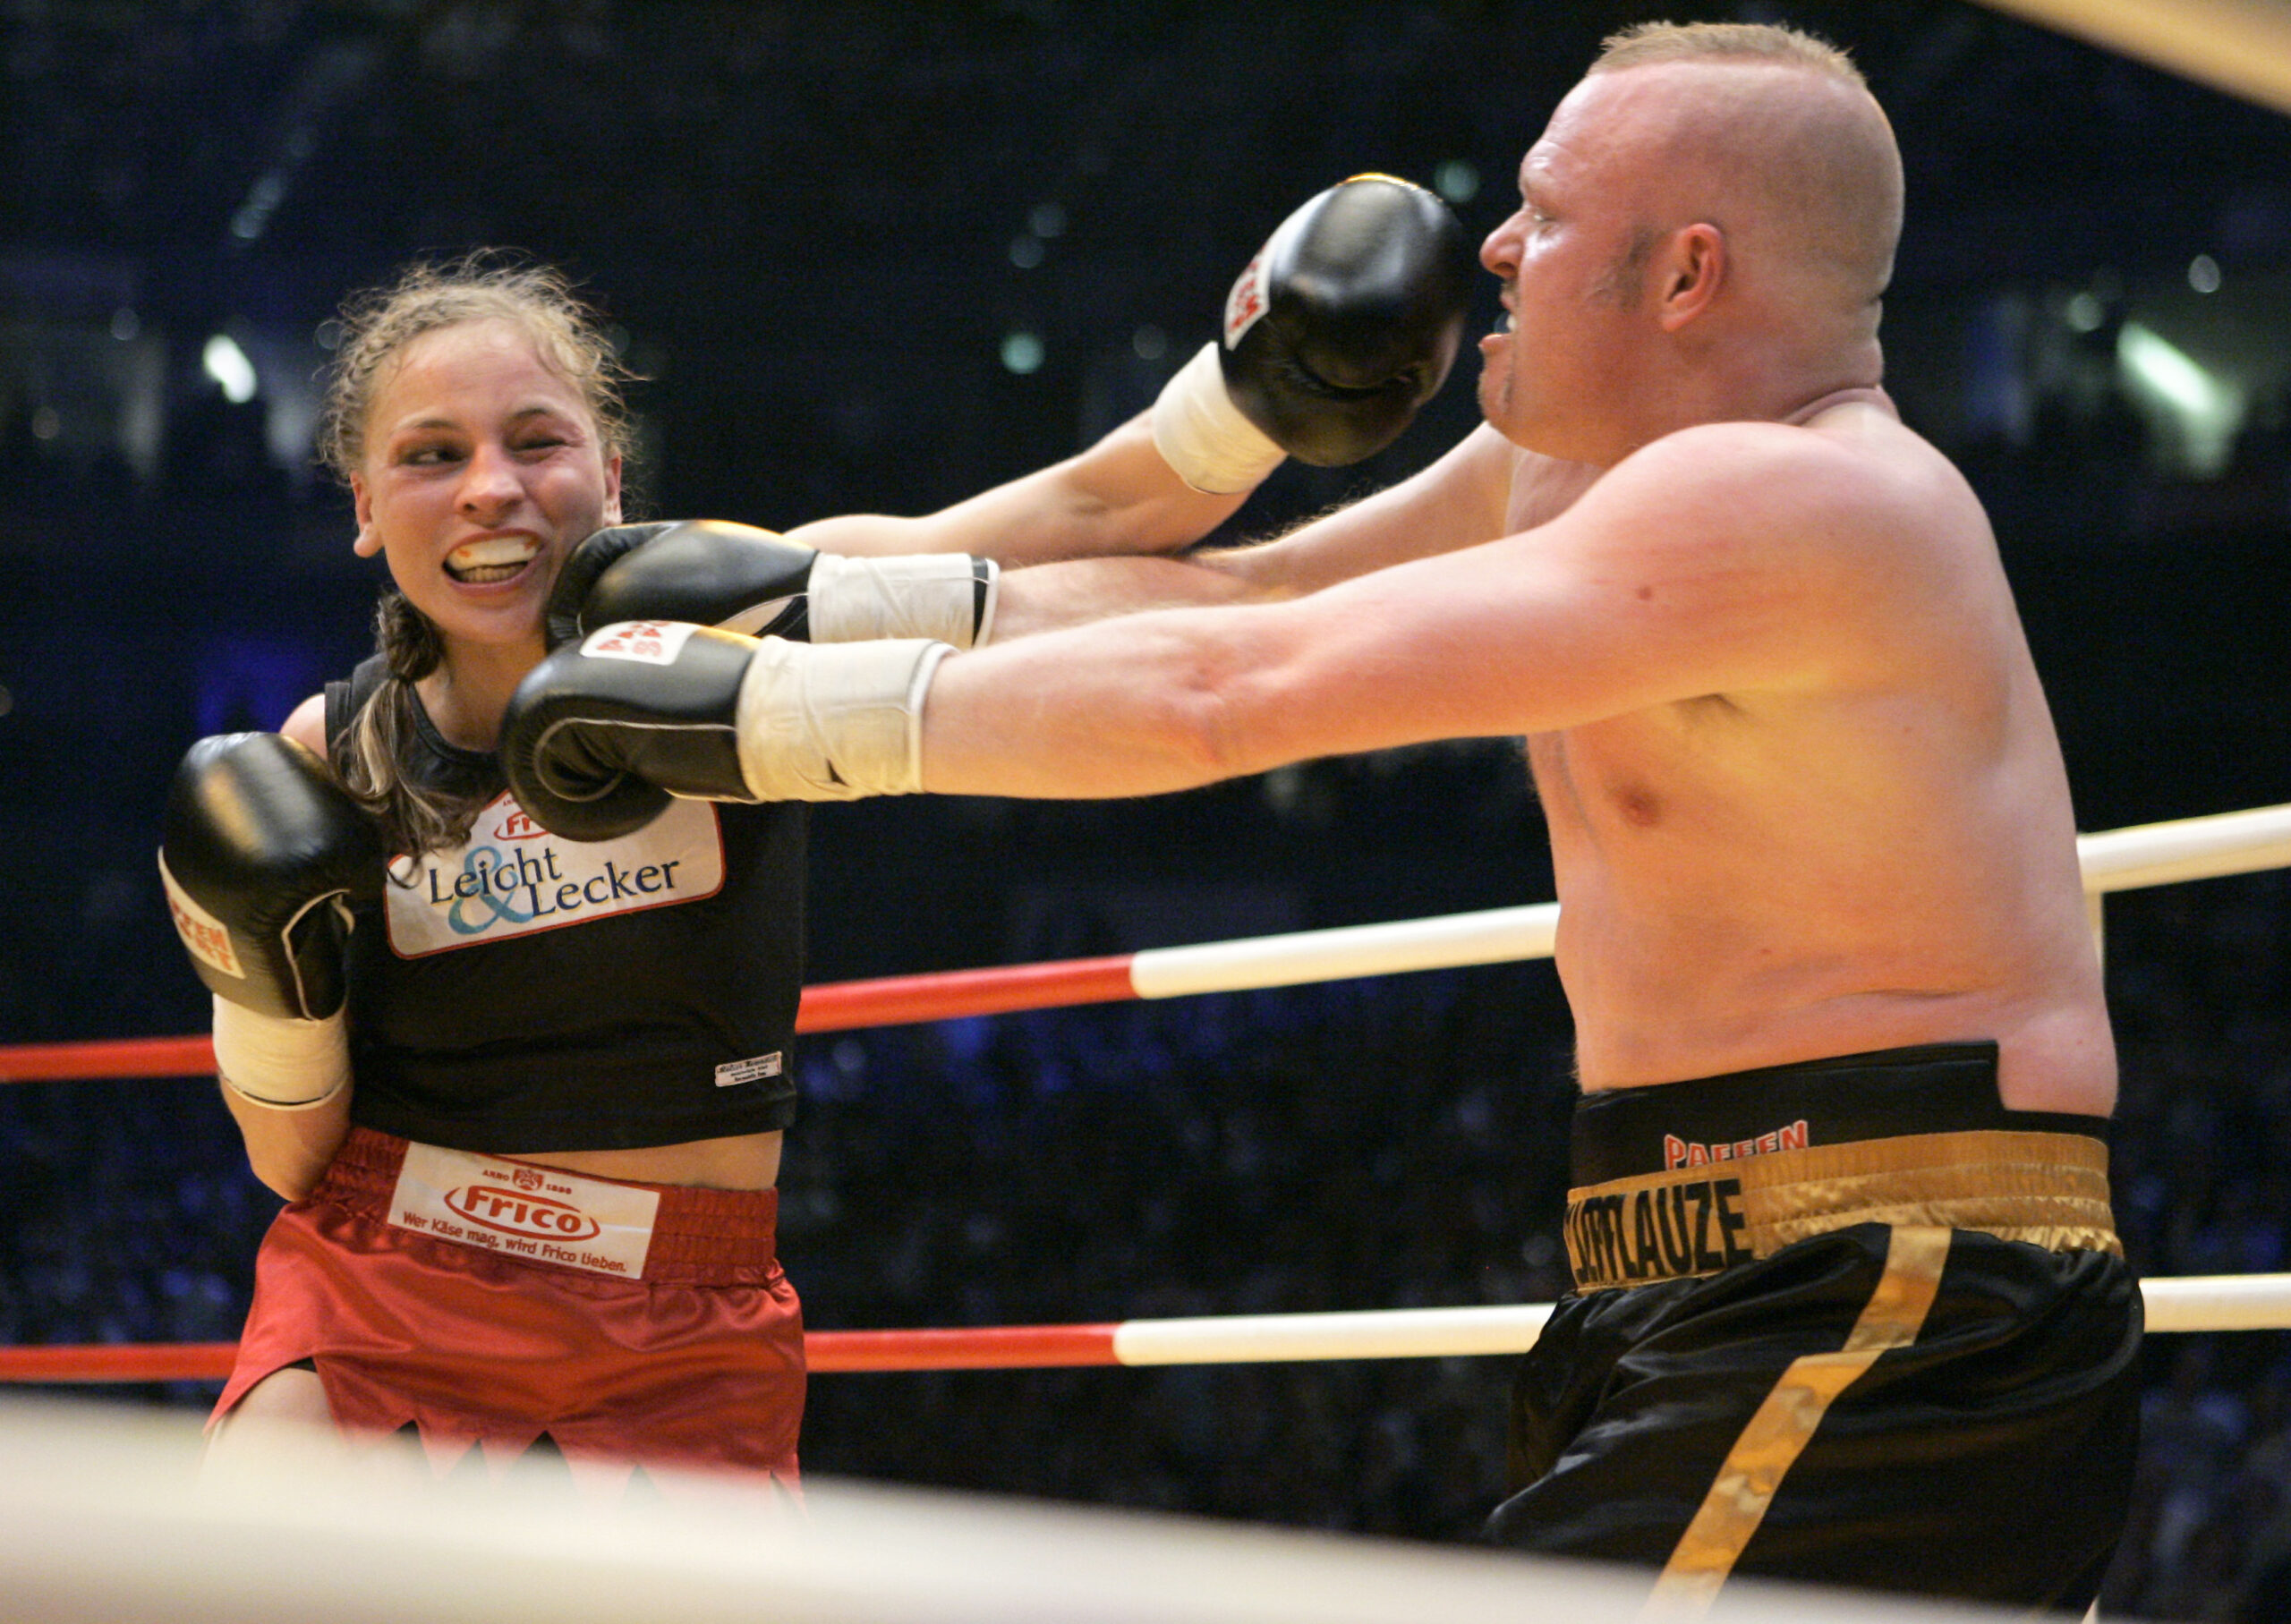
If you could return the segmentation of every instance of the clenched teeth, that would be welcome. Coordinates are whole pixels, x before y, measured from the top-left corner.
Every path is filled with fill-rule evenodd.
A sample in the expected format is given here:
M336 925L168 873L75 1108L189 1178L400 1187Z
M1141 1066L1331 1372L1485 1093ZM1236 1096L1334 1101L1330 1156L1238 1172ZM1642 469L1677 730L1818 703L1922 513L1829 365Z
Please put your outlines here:
M541 549L541 543L534 539L508 537L475 541L456 548L445 561L446 572L458 581L474 583L496 582L516 574Z

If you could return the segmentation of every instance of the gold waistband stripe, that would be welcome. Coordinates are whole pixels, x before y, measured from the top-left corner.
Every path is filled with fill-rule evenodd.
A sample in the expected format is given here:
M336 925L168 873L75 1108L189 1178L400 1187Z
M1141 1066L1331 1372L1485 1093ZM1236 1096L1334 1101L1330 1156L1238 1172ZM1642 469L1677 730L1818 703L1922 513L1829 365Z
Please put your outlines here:
M1563 1230L1577 1289L1585 1291L1705 1275L1767 1256L1799 1240L1865 1222L1974 1230L2054 1250L2090 1249L2121 1254L2108 1199L2107 1145L2099 1139L2076 1134L1979 1130L1892 1137L1790 1150L1618 1179L1570 1191Z

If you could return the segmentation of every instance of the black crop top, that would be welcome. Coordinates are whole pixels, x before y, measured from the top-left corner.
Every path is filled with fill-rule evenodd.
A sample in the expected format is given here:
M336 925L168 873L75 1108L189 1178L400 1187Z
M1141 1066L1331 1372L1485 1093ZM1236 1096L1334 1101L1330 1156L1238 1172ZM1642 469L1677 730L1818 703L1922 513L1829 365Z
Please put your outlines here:
M463 1151L508 1153L654 1146L784 1127L794 1115L793 1028L802 975L802 902L807 809L800 804L739 805L679 800L637 834L601 844L572 843L540 829L508 795L496 758L445 741L417 703L413 770L422 781L490 797L461 847L395 861L383 903L360 910L347 951L355 1124ZM335 747L385 672L378 657L325 690L327 737Z

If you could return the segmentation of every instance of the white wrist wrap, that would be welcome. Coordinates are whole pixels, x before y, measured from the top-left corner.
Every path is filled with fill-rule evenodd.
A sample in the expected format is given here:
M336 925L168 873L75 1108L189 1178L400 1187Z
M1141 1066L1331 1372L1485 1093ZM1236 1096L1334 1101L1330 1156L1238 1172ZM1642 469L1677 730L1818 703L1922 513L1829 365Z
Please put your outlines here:
M306 1110L328 1101L351 1080L345 1019L340 1011L321 1021L290 1019L257 1013L218 996L214 999L213 1038L218 1072L225 1085L250 1101L273 1110Z
M953 650L945 642L925 640L879 641L825 645L796 643L767 637L752 656L739 692L736 724L742 771L751 792L761 799L823 801L916 793L921 789L920 730L923 699L941 659Z
M1246 417L1233 403L1225 389L1216 342L1205 345L1165 384L1152 410L1151 425L1156 449L1189 488L1208 494L1228 494L1249 489L1264 480L1285 457L1282 448Z
M811 565L807 586L809 636L813 643L841 643L879 639L928 638L964 650L983 640L991 625L1000 575L995 563L962 554L929 554L881 557L853 557L822 552ZM982 562L986 569L984 613L979 612L976 570Z

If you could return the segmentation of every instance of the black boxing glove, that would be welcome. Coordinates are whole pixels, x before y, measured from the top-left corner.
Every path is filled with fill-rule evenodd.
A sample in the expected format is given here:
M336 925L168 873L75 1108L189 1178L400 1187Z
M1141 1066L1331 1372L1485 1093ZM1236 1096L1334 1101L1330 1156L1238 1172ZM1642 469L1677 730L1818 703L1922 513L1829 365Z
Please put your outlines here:
M1155 445L1188 485L1212 493L1246 489L1265 477L1284 455L1324 467L1354 463L1389 445L1444 381L1461 343L1472 284L1473 257L1461 224L1444 202L1427 189L1388 176L1369 174L1348 180L1310 200L1282 223L1237 279L1227 298L1221 344L1205 347L1164 387L1152 414Z
M498 751L514 795L525 812L544 828L573 840L598 841L633 832L659 814L672 795L724 801L827 800L919 789L919 719L922 693L949 645L931 640L877 640L823 647L745 636L687 624L637 622L609 626L552 652L523 680L505 712Z
M604 625L636 620L689 622L754 635L830 642L923 636L966 648L984 641L990 630L999 577L993 561L955 553L863 558L819 553L762 529L728 522L699 520L616 526L594 533L575 548L559 572L545 616L550 648L559 647Z
M215 995L215 1039L218 1069L228 1086L260 1104L292 1109L322 1103L349 1079L347 1044L341 1013L345 993L343 964L353 906L379 897L386 855L374 825L306 746L277 734L250 733L202 738L183 757L166 797L159 867L175 924L200 979Z

